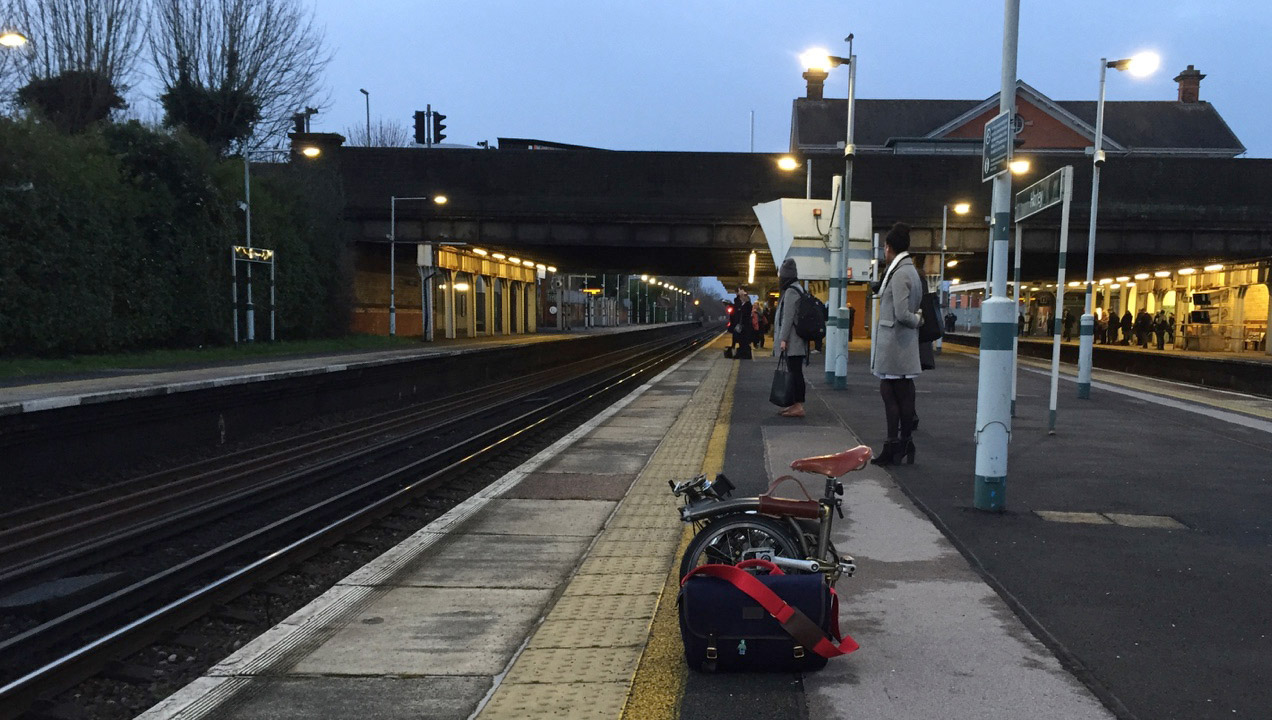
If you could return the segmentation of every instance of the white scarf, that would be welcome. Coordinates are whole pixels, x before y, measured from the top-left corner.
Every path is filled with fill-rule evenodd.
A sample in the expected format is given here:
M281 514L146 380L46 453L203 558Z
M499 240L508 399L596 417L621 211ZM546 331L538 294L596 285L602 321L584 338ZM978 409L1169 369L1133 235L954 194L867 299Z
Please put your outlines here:
M903 259L911 257L908 251L904 251L894 256L894 258L887 269L880 287L879 294L882 294L893 274L896 268Z

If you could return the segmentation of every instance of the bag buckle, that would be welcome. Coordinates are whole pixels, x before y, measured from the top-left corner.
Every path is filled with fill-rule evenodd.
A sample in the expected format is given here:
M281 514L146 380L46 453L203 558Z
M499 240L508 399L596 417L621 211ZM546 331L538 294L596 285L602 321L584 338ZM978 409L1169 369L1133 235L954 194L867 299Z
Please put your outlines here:
M714 646L708 646L706 649L706 658L709 660L713 660L717 659L718 655L717 650Z
M794 658L799 659L803 658L805 654L804 649L802 645L796 645L793 649L793 654Z

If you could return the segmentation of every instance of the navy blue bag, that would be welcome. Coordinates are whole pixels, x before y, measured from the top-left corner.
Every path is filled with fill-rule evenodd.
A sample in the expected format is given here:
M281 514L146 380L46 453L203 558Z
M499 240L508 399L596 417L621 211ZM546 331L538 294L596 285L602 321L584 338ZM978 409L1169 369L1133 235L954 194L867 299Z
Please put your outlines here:
M839 640L837 598L821 574L785 575L768 561L752 560L738 566L704 565L690 572L683 580L678 600L680 626L687 664L692 669L703 671L809 671L823 668L829 658L849 653L859 648L850 637L837 645L831 639ZM740 568L748 566L760 566L770 570L770 574L755 576Z

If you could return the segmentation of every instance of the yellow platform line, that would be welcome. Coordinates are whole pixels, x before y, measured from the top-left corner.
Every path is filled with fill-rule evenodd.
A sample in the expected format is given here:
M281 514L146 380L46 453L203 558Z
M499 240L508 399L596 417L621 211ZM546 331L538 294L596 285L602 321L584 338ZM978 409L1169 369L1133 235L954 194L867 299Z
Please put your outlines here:
M668 572L651 627L650 638L633 681L632 690L623 714L624 720L676 720L687 683L687 667L679 634L677 599L679 590L679 562L693 535L691 527L686 526ZM712 478L723 470L738 367L738 363L730 363L732 367L702 465L702 472Z
M667 568L676 561L684 530L679 519L677 502L668 489L667 480L693 477L704 465L726 388L731 386L735 364L723 361L714 343L699 355L713 360L695 393L685 405L562 594L477 716L481 720L552 718L615 720L622 717L631 697L636 675L649 644L654 619L667 589ZM679 696L663 701L662 707L678 707Z

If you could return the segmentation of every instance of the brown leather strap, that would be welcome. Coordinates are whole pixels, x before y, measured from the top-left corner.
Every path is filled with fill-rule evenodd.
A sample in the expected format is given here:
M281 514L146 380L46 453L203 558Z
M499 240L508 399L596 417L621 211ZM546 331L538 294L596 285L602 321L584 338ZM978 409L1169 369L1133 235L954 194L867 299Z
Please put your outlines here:
M820 518L820 504L812 500L799 500L779 498L775 498L768 495L762 495L758 497L759 502L758 509L761 514L783 517L793 517L815 519Z

